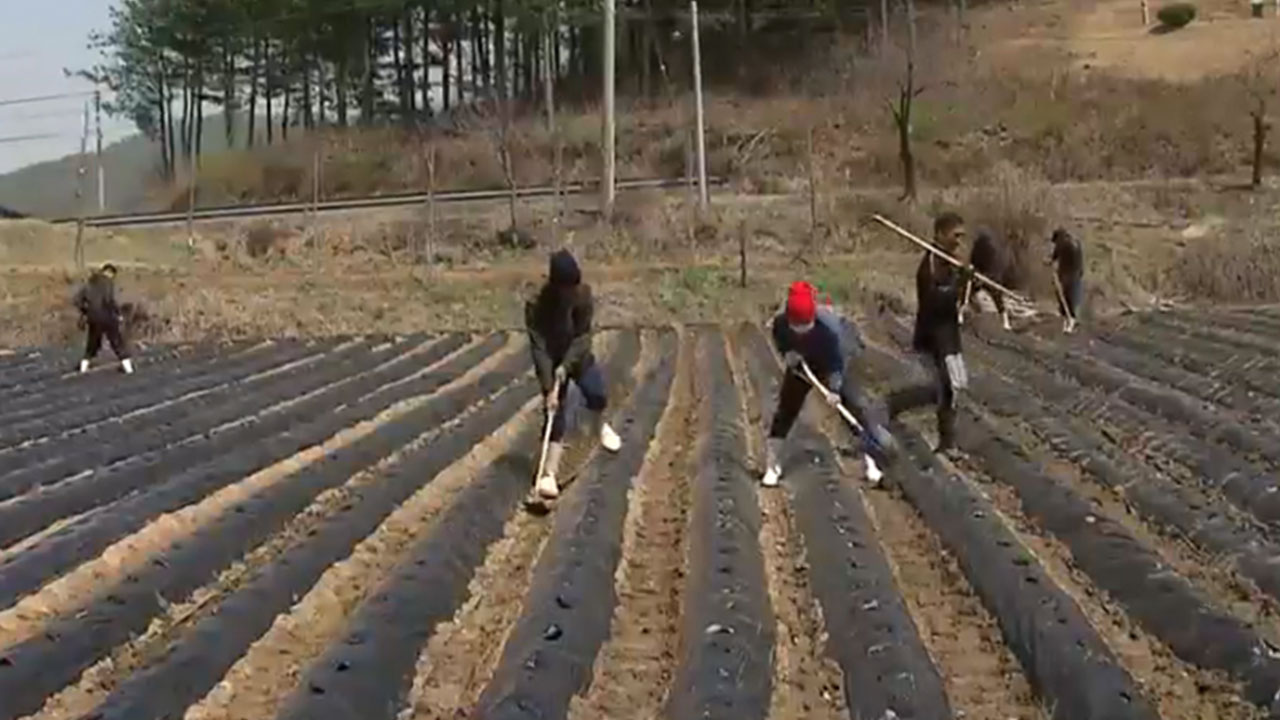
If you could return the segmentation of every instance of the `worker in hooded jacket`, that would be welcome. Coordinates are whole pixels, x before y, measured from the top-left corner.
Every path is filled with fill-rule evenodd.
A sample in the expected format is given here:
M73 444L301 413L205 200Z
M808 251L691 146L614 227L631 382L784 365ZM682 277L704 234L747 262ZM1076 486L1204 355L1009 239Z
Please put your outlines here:
M534 482L538 496L549 500L559 496L558 469L564 450L563 439L566 425L564 403L570 379L579 388L593 417L593 425L601 445L610 452L620 451L622 440L603 416L608 404L604 378L592 352L593 299L590 286L583 282L578 262L568 250L560 250L550 256L548 279L534 298L526 303L525 315L533 362L544 399L544 406L551 419L550 439L543 473Z
M116 304L114 282L117 272L116 266L108 263L92 274L86 283L75 295L73 303L81 314L79 325L86 330L86 351L79 368L82 374L88 371L92 361L100 351L104 336L121 364L121 371L131 375L135 369L122 331L120 307Z

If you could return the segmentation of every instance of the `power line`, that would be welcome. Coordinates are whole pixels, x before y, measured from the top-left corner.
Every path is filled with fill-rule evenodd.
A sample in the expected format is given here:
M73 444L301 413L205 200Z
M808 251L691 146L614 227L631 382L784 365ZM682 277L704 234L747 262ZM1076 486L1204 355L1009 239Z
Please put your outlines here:
M57 133L42 133L38 134L32 134L4 137L0 137L0 144L7 143L13 143L27 141L53 138L66 137L66 135Z
M65 93L50 95L0 100L0 107L25 104L44 102L70 98L81 98L88 97L93 95L93 91L81 91L77 92Z

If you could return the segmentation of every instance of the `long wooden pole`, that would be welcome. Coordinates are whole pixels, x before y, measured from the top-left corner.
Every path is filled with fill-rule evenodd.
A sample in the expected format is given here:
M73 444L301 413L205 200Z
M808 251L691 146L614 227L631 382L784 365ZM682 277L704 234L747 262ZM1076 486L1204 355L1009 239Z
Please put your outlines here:
M690 5L691 13L695 100L697 165L699 184L699 198L700 208L705 211L709 203L709 195L707 183L705 135L705 123L702 84L702 76L698 6L696 0L692 0Z
M604 210L606 217L612 216L616 191L616 120L615 116L616 26L615 0L604 0L604 74L604 161L602 189Z
M956 267L962 269L968 266L953 256L934 245L918 237L909 231L878 214L874 214L872 218L920 247L950 263ZM1011 290L981 273L974 271L973 276L980 281L994 289L1003 293L1008 296L1024 302L1029 302L1021 294Z

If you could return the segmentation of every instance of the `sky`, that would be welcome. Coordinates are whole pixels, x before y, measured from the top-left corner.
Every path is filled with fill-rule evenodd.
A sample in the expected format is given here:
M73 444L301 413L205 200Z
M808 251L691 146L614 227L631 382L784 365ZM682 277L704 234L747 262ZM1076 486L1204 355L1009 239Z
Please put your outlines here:
M87 48L89 35L93 30L106 30L109 25L109 10L115 0L0 0L0 174L34 163L78 153L83 123L84 102L92 97L61 99L43 102L4 104L10 100L93 90L92 82L63 76L64 67L76 70L90 67L99 60L97 52ZM129 120L109 117L103 114L104 145L131 135L136 131ZM10 137L51 134L51 138L9 141ZM91 127L89 148L92 152L95 140Z

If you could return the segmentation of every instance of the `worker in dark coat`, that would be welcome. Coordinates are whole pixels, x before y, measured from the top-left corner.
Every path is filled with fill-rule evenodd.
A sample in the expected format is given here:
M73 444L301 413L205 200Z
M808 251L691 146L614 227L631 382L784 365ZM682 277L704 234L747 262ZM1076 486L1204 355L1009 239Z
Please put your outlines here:
M601 445L611 453L621 449L621 438L602 416L608 404L604 378L592 352L593 299L590 286L582 282L581 271L573 255L566 250L560 250L550 256L548 279L534 298L526 303L525 316L533 363L548 413L553 415L544 473L535 480L537 493L548 500L559 496L557 473L564 447L565 417L563 403L571 379L584 396L587 409L592 412Z
M100 351L104 336L121 364L122 371L129 375L135 370L121 327L121 314L115 298L114 280L118 271L113 264L107 264L93 274L77 293L72 301L81 314L79 325L87 332L86 351L80 365L80 373L88 372L92 361Z
M777 485L782 473L780 458L783 441L800 413L811 386L802 369L806 364L823 387L819 391L831 407L842 405L851 412L862 429L866 478L873 484L879 484L883 476L880 465L892 462L896 444L886 428L884 419L865 398L852 375L851 363L861 342L855 326L835 314L830 308L817 306L815 289L807 282L796 282L790 286L784 310L773 319L772 338L777 349L783 356L786 367L766 445L766 469L761 483L769 488Z
M936 405L939 442L936 451L950 456L955 449L956 392L967 387L967 371L962 354L958 309L961 291L971 275L971 271L959 269L927 251L918 266L916 279L917 311L912 347L931 376L930 382L894 390L888 397L889 412L891 416L929 404ZM934 225L934 241L939 248L954 257L965 234L964 221L957 213L947 212L936 217Z
M1055 271L1062 296L1057 299L1060 313L1064 319L1063 329L1065 333L1073 333L1076 329L1083 296L1083 284L1084 262L1081 242L1063 228L1057 228L1050 238L1053 249L1049 263L1056 263Z
M1012 285L1012 257L1007 246L983 229L976 234L970 257L970 265L974 271L1008 287ZM1001 317L1004 330L1011 330L1008 307L1003 293L979 281L970 281L964 289L964 300L962 304L962 312L966 309L970 298L985 295L994 306Z

